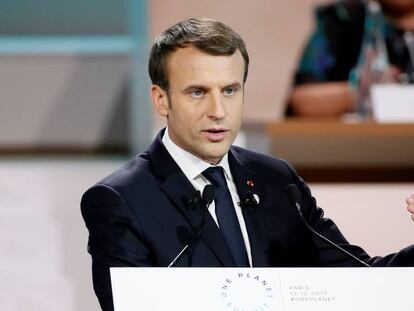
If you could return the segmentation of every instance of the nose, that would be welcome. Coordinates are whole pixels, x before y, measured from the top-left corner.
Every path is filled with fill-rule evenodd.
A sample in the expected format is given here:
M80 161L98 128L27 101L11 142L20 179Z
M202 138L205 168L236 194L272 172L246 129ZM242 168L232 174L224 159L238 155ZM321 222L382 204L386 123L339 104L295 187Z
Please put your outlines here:
M226 113L224 105L223 100L220 95L212 94L209 102L208 113L208 117L212 119L222 119L224 118Z

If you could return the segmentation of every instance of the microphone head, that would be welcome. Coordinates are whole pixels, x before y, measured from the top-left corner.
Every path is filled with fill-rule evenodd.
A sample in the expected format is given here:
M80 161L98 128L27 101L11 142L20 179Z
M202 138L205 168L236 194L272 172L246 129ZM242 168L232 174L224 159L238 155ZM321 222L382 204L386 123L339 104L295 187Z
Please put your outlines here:
M258 195L257 194L253 194L253 197L256 202L257 206L260 202L260 199Z
M288 194L289 197L293 203L300 203L301 199L301 193L297 186L294 184L289 184L286 188L286 190Z
M202 198L201 197L201 192L197 190L198 191L195 191L192 197L187 199L187 205L192 208L195 208L198 203L201 202Z
M240 202L237 204L243 208L247 208L252 211L258 206L260 199L259 201L259 196L256 194L254 194L250 191L248 191L248 192L242 195L240 195Z
M202 195L203 200L209 205L213 202L215 195L215 188L214 186L209 184L204 187Z

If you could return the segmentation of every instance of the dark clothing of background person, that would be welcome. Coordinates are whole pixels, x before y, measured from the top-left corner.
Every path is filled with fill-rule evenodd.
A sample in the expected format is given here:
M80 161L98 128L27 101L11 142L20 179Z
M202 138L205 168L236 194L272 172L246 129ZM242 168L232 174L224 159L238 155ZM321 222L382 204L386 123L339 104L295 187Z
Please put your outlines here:
M318 7L315 14L316 24L314 29L304 49L293 79L293 85L296 86L308 83L348 81L351 70L356 66L361 49L364 31L364 26L366 10L364 2L356 0L346 0ZM403 37L404 30L396 27L385 17L384 34L390 63L402 73L406 73L409 78L411 83L414 82L413 69L413 65L410 60L409 51L406 43ZM288 114L292 114L290 108Z

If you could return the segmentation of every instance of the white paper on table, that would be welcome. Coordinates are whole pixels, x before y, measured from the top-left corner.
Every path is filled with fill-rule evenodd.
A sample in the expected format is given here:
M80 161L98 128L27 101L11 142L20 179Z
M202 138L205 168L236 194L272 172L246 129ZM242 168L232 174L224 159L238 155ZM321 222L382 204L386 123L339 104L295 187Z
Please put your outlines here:
M410 123L414 122L414 85L384 84L376 84L371 87L371 97L372 101L373 117L375 121L383 123Z

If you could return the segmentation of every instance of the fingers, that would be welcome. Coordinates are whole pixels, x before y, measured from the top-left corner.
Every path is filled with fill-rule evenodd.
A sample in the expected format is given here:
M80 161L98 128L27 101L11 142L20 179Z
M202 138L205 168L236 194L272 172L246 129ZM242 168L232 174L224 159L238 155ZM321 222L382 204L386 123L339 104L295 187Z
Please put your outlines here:
M412 193L406 200L407 206L407 210L411 213L411 217L414 222L414 193Z

